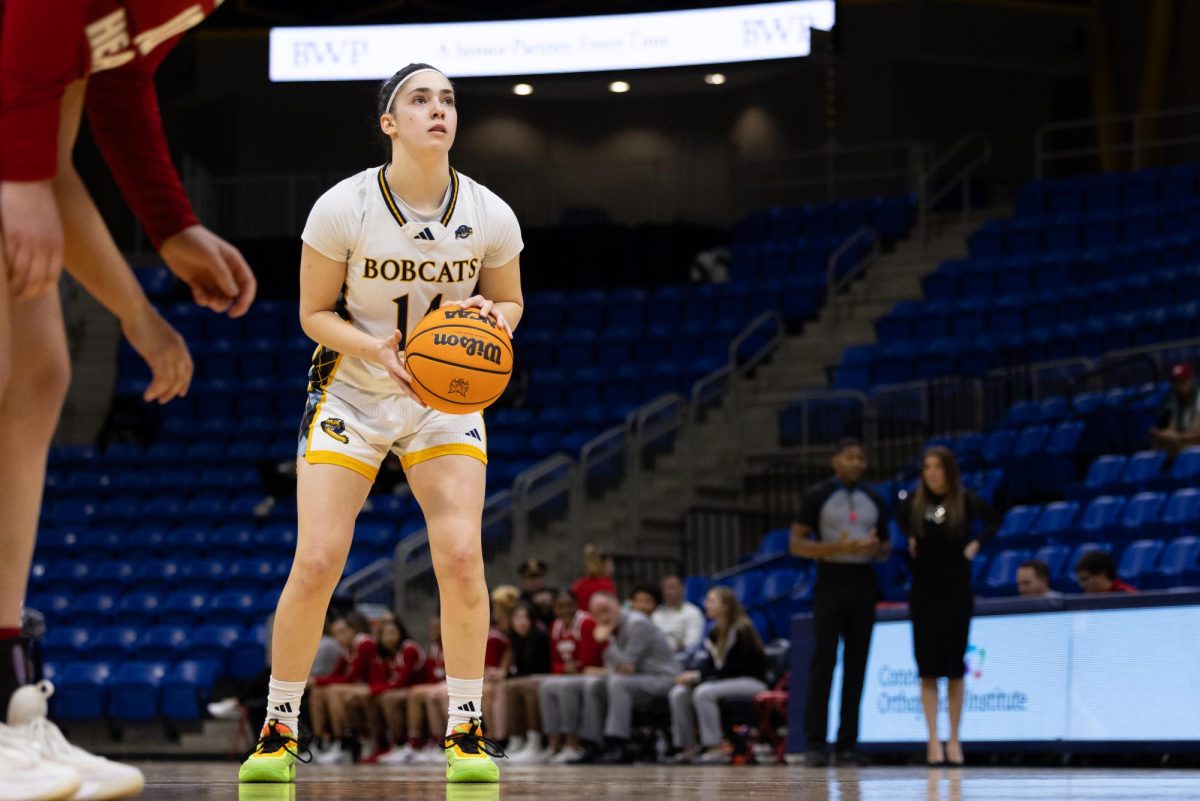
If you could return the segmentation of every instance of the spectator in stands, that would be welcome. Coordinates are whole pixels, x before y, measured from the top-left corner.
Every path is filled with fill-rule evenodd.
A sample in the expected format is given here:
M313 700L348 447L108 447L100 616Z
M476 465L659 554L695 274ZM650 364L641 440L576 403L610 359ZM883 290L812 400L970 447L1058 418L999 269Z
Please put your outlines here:
M695 605L686 600L684 583L678 575L668 574L662 578L660 583L662 604L653 611L652 619L656 626L663 632L674 651L681 655L689 654L699 647L704 634L704 613Z
M567 764L583 758L585 754L579 735L579 720L582 707L583 689L589 676L604 676L603 655L605 644L597 642L594 635L596 622L589 613L578 608L574 593L564 590L557 594L555 604L556 618L550 629L551 651L551 674L540 683L538 693L541 729L548 739L545 759L555 764ZM537 761L532 753L521 757L519 761L532 762Z
M506 705L509 715L509 729L511 736L506 748L510 759L529 750L543 759L545 755L538 706L538 687L543 677L550 672L550 644L548 635L534 617L532 606L521 602L511 614L510 649L511 656L508 675L502 689L507 698Z
M715 624L704 642L705 656L698 671L687 671L677 676L669 694L673 741L683 760L709 764L730 762L729 755L722 746L724 740L719 704L722 699L736 698L753 699L757 694L766 690L766 659L761 639L732 590L726 587L713 587L705 598L705 614ZM699 738L697 742L697 720L699 724Z
M1150 430L1150 439L1155 446L1173 453L1186 446L1200 443L1200 390L1197 386L1192 365L1187 363L1177 363L1171 369L1171 390L1160 409L1156 426Z
M1023 597L1039 597L1043 598L1058 597L1062 594L1050 589L1050 573L1048 565L1043 561L1035 559L1031 559L1022 563L1018 568L1016 574L1016 582L1019 595Z
M628 607L648 617L652 617L660 602L658 589L650 585L642 584L634 587L630 593L628 601Z
M310 688L311 701L309 705L314 735L317 739L315 760L320 764L344 764L352 761L351 749L344 748L339 738L343 735L333 729L330 706L335 692L332 688L337 685L356 683L366 685L369 680L371 664L375 657L377 648L375 641L369 636L370 624L362 614L356 611L332 622L329 631L340 647L339 659L331 672L312 681Z
M380 696L388 691L406 688L420 679L423 673L426 654L419 644L409 638L406 630L392 612L380 617L376 636L377 652L370 666L368 684L357 683L331 686L330 713L332 729L343 732L343 737L369 732L376 748L362 761L373 764L390 749L387 728L379 701Z
M521 582L521 602L530 605L534 618L544 626L548 627L554 619L554 607L555 591L545 584L546 563L538 559L530 559L521 565L518 571Z
M1135 593L1136 588L1117 577L1115 564L1109 553L1103 550L1093 550L1081 555L1075 566L1075 575L1077 583L1085 594L1116 593Z
M404 744L379 757L379 764L404 764L412 762L429 762L444 759L444 753L438 744L445 729L426 722L426 707L430 698L443 698L445 690L445 670L441 639L440 615L435 614L428 620L428 644L425 650L426 658L420 675L414 677L414 684L409 687L385 691L379 698L379 706L386 721L392 742Z
M860 482L868 465L865 451L860 441L846 438L838 443L832 458L833 477L806 490L798 518L791 527L791 554L818 561L813 597L814 648L811 661L805 711L806 765L821 767L828 764L827 741L829 699L840 640L843 644L843 678L839 724L835 753L839 763L863 765L867 760L857 752L859 711L869 648L875 617L875 606L880 594L871 562L888 558L891 549L885 526L886 514L884 500Z
M971 563L984 543L995 533L1001 521L995 510L978 496L963 487L954 455L949 449L937 445L923 453L921 476L915 493L904 498L896 511L897 522L908 539L913 575L909 601L915 653L921 685L921 699L928 731L927 756L929 764L963 764L963 757L959 734L964 695L964 661L974 603ZM947 677L950 730L945 750L937 736L938 678Z
M625 764L632 758L628 748L635 708L667 696L678 673L678 663L665 637L646 616L636 611L622 609L615 594L599 591L592 595L589 611L596 621L594 635L597 642L608 643L604 655L605 676L594 676L584 688L583 719L581 733L583 739L598 747L603 736L604 750L595 760L603 764Z
M584 549L584 575L572 584L571 589L576 598L577 602L582 609L590 609L590 600L593 592L602 591L616 595L617 593L612 577L614 570L613 560L593 544L587 544Z

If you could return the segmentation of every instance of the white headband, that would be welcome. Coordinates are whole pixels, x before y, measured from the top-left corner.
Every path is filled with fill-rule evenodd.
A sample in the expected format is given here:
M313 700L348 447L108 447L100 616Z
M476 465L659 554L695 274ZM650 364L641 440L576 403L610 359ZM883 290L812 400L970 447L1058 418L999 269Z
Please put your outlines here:
M390 95L386 107L386 113L390 113L394 99L401 87L409 81L414 76L424 72L436 72L441 74L439 70L430 67L426 67L414 71L397 83Z

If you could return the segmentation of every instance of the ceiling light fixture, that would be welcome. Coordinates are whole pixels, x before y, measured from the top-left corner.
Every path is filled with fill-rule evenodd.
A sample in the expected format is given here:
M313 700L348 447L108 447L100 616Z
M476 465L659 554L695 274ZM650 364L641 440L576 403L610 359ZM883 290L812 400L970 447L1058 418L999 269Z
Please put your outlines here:
M526 96L532 94L534 90L531 84L525 83L517 83L512 88L513 93L520 96Z
M627 82L618 80L610 83L608 87L610 92L617 93L626 93L630 91L630 84Z

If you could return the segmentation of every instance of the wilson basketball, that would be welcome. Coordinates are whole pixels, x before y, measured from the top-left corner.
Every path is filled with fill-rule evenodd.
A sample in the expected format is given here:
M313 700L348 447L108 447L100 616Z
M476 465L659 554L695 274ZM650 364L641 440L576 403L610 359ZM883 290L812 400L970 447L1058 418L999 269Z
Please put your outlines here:
M406 349L406 367L413 379L412 386L417 395L430 407L446 413L465 414L486 408L499 398L506 388L512 373L513 353L509 336L492 318L480 316L478 309L444 308L438 309L424 317L411 332Z

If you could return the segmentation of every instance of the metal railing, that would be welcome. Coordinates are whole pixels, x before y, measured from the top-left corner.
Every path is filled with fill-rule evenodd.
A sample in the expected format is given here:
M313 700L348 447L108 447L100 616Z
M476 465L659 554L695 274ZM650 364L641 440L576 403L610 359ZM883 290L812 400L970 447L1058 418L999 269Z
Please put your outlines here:
M681 394L670 393L660 397L641 407L631 415L629 431L630 446L627 472L630 491L631 522L625 529L623 547L630 548L641 538L643 517L644 475L646 468L652 465L653 454L662 450L663 440L679 432L687 422L687 401Z
M849 315L853 308L852 303L842 306L833 302L834 298L851 284L869 268L880 256L880 241L874 230L868 226L862 226L849 236L835 249L831 252L827 260L826 303L833 313L833 322L836 327L841 320L843 313ZM864 254L847 268L843 268L841 263L847 255L864 243L869 246Z
M543 460L518 474L513 482L513 534L512 551L521 556L528 552L529 535L533 514L557 499L562 498L564 513L569 507L569 498L577 470L575 461L565 454L560 453Z
M957 207L958 217L965 220L971 209L971 198L972 182L978 169L991 160L992 148L990 140L980 132L966 134L919 175L918 202L918 239L926 245L934 232L934 214L956 190L960 195Z
M1155 112L1140 112L1084 118L1049 124L1037 129L1034 140L1035 175L1040 179L1048 177L1052 166L1059 166L1058 176L1096 171L1105 155L1117 154L1128 155L1130 168L1135 170L1148 165L1150 154L1160 155L1165 151L1172 151L1175 161L1200 158L1200 106L1167 109ZM1099 130L1114 127L1119 135L1117 141L1110 143L1100 141ZM1164 125L1172 129L1167 135L1147 137L1145 129ZM1062 163L1075 161L1074 167Z

